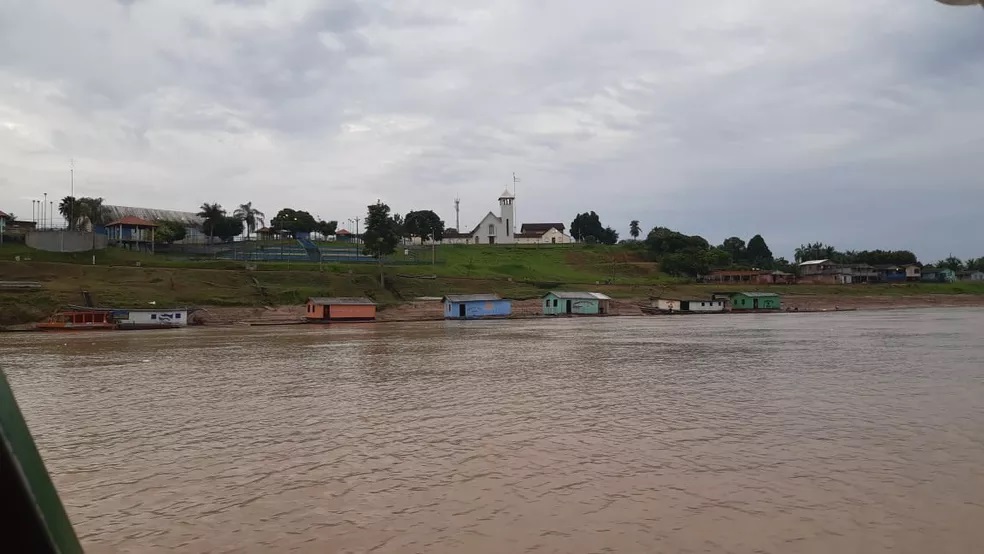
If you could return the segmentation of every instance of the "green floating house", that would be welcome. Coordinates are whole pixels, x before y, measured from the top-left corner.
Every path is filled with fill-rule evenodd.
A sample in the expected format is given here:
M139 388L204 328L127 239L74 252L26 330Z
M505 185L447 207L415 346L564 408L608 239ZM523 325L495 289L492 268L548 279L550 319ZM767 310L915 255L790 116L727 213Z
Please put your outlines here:
M781 309L781 296L775 293L755 292L729 292L725 293L713 293L712 299L723 298L727 298L733 311L772 310L777 310Z
M590 292L566 292L552 291L543 296L543 315L603 315L611 313L612 299L605 294Z

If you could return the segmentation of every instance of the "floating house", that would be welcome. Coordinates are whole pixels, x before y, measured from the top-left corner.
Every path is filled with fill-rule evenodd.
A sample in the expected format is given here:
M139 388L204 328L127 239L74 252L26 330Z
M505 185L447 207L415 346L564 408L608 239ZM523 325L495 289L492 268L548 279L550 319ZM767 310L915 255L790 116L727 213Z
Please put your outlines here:
M72 306L68 309L57 312L45 322L38 324L40 330L128 330L161 329L185 327L189 324L188 317L192 311L187 308L143 309L127 309Z
M592 292L549 292L543 298L544 315L603 315L611 313L612 305L612 299L605 294Z
M168 308L166 309L119 309L113 310L113 317L118 329L123 330L150 329L184 327L188 325L189 310L185 308Z
M702 300L688 299L676 299L658 298L653 303L653 307L664 313L722 313L725 309L725 300L721 299Z
M926 282L951 283L957 280L957 273L951 269L945 268L922 268L921 281Z
M322 322L367 321L375 321L376 313L376 305L370 298L347 298L313 297L307 300L306 320L311 323Z
M446 319L468 319L501 318L509 316L512 310L512 302L493 294L475 294L463 295L448 295L442 298L444 306L444 315Z
M726 297L730 304L732 311L774 310L781 310L781 299L779 295L774 293L752 292L728 292L724 293L714 293L711 299L716 300Z
M972 270L962 271L957 273L958 280L963 281L984 281L984 271Z

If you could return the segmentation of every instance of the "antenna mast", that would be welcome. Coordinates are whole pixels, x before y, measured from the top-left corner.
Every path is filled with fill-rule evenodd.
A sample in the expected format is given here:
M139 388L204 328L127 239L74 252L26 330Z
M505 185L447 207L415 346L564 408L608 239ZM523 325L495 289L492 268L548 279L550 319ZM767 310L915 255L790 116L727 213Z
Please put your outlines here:
M456 215L456 231L460 233L461 232L460 225L460 197L456 196L454 200L454 204Z

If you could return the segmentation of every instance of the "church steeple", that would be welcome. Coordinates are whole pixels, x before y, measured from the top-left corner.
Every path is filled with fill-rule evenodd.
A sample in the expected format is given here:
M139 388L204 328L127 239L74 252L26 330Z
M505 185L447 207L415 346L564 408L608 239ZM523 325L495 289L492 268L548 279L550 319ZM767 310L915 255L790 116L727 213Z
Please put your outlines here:
M507 242L513 242L514 229L515 221L514 216L515 206L514 208L515 196L506 189L499 198L500 206L500 215L504 229Z

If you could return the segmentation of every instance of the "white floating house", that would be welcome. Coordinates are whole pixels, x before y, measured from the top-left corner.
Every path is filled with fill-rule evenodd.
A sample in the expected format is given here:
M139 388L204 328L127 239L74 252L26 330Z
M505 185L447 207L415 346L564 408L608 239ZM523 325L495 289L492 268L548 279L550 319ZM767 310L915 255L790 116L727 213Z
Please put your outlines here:
M725 311L725 301L720 299L710 300L678 299L672 299L660 298L653 301L653 306L659 310L666 313L719 313Z
M183 327L188 325L189 310L185 308L169 308L167 309L122 309L113 311L113 319L117 324L117 328L122 330L131 329L149 329Z

